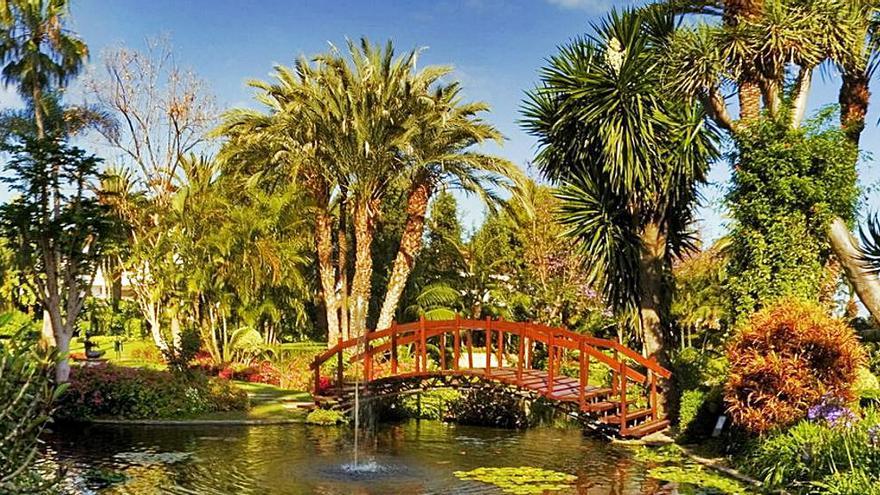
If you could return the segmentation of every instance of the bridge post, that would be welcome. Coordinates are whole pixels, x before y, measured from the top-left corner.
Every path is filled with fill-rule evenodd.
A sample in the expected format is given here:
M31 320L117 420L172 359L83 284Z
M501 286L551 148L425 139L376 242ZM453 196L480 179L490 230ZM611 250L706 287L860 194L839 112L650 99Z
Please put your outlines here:
M467 340L468 362L468 370L474 370L473 355L473 330L469 328L467 330Z
M657 393L657 380L656 373L652 370L648 369L648 372L650 380L650 394L649 399L651 411L651 416L652 420L658 420Z
M523 376L524 358L524 344L525 332L527 328L527 324L520 324L519 327L518 350L517 355L517 385L520 386L522 385Z
M625 435L627 431L627 373L626 375L627 368L625 362L621 360L619 366L620 370L619 374L620 384L620 393L619 410L620 426L619 430L621 435Z
M344 367L342 347L342 338L343 337L339 336L337 342L339 349L337 353L337 387L339 396L341 397L343 393Z
M425 321L425 316L421 314L419 322L419 344L420 346L419 353L421 357L421 372L425 373L428 371L427 360L426 335Z
M485 338L485 354L486 358L485 369L485 373L487 376L491 375L492 342L491 328L492 318L487 316L485 320L486 320Z
M552 398L555 386L554 383L554 364L556 352L554 348L554 335L552 331L549 334L547 346L548 354L548 384L547 397Z
M370 343L368 336L370 334L364 334L364 369L365 381L368 382L372 380L372 351Z
M619 378L615 376L620 370L612 368L611 371L612 371L611 390L612 395L617 394L619 382ZM614 350L613 359L615 363L619 363L618 354L618 350Z
M460 322L460 316L456 312L455 324L454 343L453 341L454 351L454 362L453 366L455 371L459 370L460 352L461 339L460 336L461 327Z
M397 321L392 321L391 330L391 373L393 376L397 376L398 366L398 361L397 338Z
M314 396L318 396L320 391L320 364L317 360L313 363L315 364L314 379Z
M579 372L580 377L579 384L579 406L581 411L584 411L586 407L586 395L587 381L585 357L586 357L586 347L583 339L579 339Z
M447 336L445 332L441 333L440 340L440 367L441 371L446 370L446 354Z
M505 348L504 332L501 328L497 330L498 338L498 349L497 347L498 368L500 369L504 367L503 363L503 359Z

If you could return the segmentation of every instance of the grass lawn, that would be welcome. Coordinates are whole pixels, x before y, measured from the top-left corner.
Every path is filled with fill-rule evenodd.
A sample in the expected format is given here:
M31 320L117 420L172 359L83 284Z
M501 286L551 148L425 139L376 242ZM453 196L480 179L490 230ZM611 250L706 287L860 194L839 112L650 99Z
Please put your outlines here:
M105 352L102 358L107 359L110 363L122 366L136 367L156 369L166 369L165 364L152 359L144 359L145 356L154 355L160 357L154 343L150 340L124 340L123 345L123 350L118 358L113 348L116 337L110 336L93 336L90 340L98 345L99 349ZM74 337L71 342L70 353L85 353L84 340L78 337Z
M250 397L251 407L248 411L241 411L205 414L191 419L206 420L274 420L278 419L291 420L303 420L310 410L298 406L301 404L310 404L314 402L310 392L296 391L279 388L271 385L234 381L234 385L246 391Z

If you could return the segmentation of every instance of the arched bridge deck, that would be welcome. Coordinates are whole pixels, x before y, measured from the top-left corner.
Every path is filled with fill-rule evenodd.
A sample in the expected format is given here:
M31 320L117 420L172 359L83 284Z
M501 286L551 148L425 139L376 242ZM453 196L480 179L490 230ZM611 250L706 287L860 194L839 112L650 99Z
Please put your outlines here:
M349 399L354 385L344 375L344 360L363 364L358 375L367 392L391 393L421 381L440 386L458 386L487 381L499 383L554 401L586 420L611 428L623 437L640 437L666 428L670 422L661 416L658 404L660 390L671 373L656 362L614 341L577 334L565 329L530 323L521 323L490 319L430 321L422 319L417 322L393 325L389 328L369 333L362 337L340 342L317 357L311 366L314 371L314 390L317 400L331 399L343 404Z

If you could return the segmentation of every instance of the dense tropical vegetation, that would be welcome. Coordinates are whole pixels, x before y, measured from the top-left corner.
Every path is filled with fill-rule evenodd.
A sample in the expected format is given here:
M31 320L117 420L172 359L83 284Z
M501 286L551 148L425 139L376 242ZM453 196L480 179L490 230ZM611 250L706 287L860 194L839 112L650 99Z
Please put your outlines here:
M19 93L25 105L0 112L0 150L10 199L0 207L0 452L0 491L13 493L46 490L63 474L38 464L40 435L52 420L255 418L264 413L321 424L342 423L338 414L318 410L307 415L262 403L266 396L304 399L335 384L313 379L309 365L328 346L403 322L458 318L530 321L619 342L674 370L663 394L677 440L702 443L771 490L783 487L795 493L872 494L880 482L880 383L880 221L864 210L858 164L871 160L861 147L878 55L879 4L872 0L668 0L612 13L550 55L522 104L522 127L538 140L534 175L486 149L506 139L491 121L488 104L468 101L450 66L419 65L419 49L400 53L393 46L362 39L274 68L271 81L250 81L256 108L218 109L206 81L177 62L168 39L148 40L143 50L120 46L104 52L99 69L79 79L86 104L75 104L69 88L88 62L89 49L71 29L69 2L62 0L7 0L0 10L0 60L4 84ZM443 393L393 402L385 413L526 428L537 414L517 399L468 391ZM711 166L732 169L723 205L731 221L721 239L700 239L696 213ZM486 206L485 219L470 231L462 224L459 200L469 194ZM838 101L812 102L812 81L821 75L839 85ZM339 376L361 378L356 364L342 364ZM612 378L593 372L596 385L611 385Z

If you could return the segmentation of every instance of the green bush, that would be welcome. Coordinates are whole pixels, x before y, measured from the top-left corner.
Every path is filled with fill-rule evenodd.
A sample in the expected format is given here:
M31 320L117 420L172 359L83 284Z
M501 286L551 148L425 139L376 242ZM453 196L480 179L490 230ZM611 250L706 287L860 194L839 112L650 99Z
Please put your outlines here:
M225 380L208 377L200 373L177 374L166 371L105 365L76 368L72 371L69 389L62 396L60 402L59 417L69 420L86 420L105 417L133 419L154 419L187 416L211 412L245 410L249 407L247 394Z
M827 483L836 487L836 493L870 493L861 491L849 492L843 489L859 481L859 471L870 474L872 484L880 485L880 415L875 409L869 409L864 412L862 419L850 425L844 424L832 425L823 420L813 421L803 420L788 430L758 441L746 460L746 469L763 480L770 489L784 488L795 493L811 493L818 483Z
M673 385L678 401L677 405L679 430L686 439L698 439L709 435L713 430L717 417L724 412L723 395L723 384L726 380L728 364L725 356L692 348L687 348L674 354L671 359L673 374Z
M345 422L346 418L339 411L327 409L315 409L306 416L306 424L325 426L332 426Z

